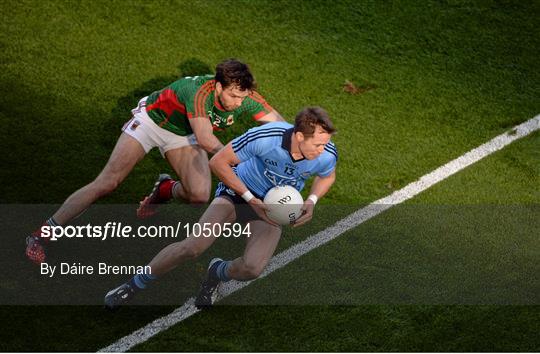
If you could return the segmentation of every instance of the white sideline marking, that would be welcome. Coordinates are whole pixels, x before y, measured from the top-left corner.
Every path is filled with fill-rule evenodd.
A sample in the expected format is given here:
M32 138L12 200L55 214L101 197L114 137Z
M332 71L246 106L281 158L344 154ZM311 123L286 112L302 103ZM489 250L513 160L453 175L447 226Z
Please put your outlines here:
M260 278L264 277L310 251L334 239L349 230L359 225L384 211L413 197L437 183L493 153L501 149L512 142L540 129L540 114L533 118L494 138L488 142L468 152L454 160L438 168L390 195L378 200L340 220L333 225L274 256L270 261ZM190 298L183 305L164 317L159 318L108 346L99 350L98 352L124 352L191 316L198 312L194 305L194 298ZM231 281L222 288L221 295L225 297L249 285L252 281L246 282Z

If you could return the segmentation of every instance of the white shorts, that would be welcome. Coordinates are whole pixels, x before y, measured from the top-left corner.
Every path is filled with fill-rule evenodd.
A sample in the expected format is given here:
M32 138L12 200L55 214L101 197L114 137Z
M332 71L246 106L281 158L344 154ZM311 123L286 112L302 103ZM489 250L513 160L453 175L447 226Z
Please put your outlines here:
M191 145L197 145L198 143L194 134L186 136L181 136L159 127L148 115L146 111L146 101L147 97L143 97L139 102L137 107L132 110L132 118L123 125L122 131L134 138L142 145L147 154L153 147L158 147L163 157L166 151Z

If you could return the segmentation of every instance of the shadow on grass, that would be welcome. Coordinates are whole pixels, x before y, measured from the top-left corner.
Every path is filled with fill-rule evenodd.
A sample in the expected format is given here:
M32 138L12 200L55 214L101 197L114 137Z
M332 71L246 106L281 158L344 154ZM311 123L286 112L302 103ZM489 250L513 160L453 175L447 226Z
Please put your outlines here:
M0 164L3 166L0 173L0 203L35 202L45 202L58 197L64 189L71 185L72 180L76 178L80 185L84 179L86 170L80 163L82 157L90 162L97 152L95 147L85 141L84 135L88 130L87 124L82 123L77 118L90 115L91 113L81 114L82 109L77 105L78 101L46 91L37 91L24 83L2 80L0 94L0 122L2 129L0 144Z
M131 112L141 98L163 88L182 77L207 74L214 72L211 67L199 59L191 58L179 64L178 75L156 77L144 83L119 99L110 114L101 121L99 108L90 109L82 104L78 97L65 95L52 91L38 91L20 82L2 79L0 93L0 122L3 127L2 139L0 139L0 162L4 167L0 173L0 203L62 203L69 194L92 180L103 168L121 132L121 127L131 117ZM141 196L143 185L148 185L163 168L169 168L155 148L135 169L121 186L118 191L105 198L105 202L132 202ZM215 135L224 143L255 125L254 121L240 122L227 131L219 132ZM13 188L21 178L26 180L24 188Z
M4 166L0 173L0 203L60 203L72 192L92 180L103 168L121 132L121 126L131 117L131 111L141 98L163 88L182 77L212 73L211 67L198 59L192 58L178 64L178 75L156 77L144 83L119 99L110 114L100 124L101 114L98 109L89 109L81 104L79 98L52 91L38 91L23 82L2 79L0 93L0 122L3 127L2 137L0 141L0 163ZM133 174L144 174L144 177L128 178L120 188L120 192L116 192L106 198L106 202L127 202L140 197L142 186L154 179L158 169L166 167L157 150L151 152L136 168ZM252 123L241 123L231 131L218 134L218 138L226 142L247 129ZM26 180L24 188L13 188L22 179Z

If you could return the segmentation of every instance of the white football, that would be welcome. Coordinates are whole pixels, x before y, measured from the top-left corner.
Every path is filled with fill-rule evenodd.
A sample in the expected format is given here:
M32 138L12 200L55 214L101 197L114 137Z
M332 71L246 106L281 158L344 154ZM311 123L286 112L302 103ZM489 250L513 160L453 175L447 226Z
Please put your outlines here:
M268 207L269 210L266 213L269 219L281 225L291 224L301 216L301 209L304 202L302 196L294 187L288 186L276 186L268 191L264 198L264 202Z

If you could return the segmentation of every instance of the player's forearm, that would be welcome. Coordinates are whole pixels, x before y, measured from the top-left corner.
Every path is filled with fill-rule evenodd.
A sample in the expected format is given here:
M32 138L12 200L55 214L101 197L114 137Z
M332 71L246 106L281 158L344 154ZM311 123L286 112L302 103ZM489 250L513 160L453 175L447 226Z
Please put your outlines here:
M285 122L285 119L275 110L271 111L274 113L276 117L276 121Z
M223 144L217 138L213 133L213 129L210 120L206 117L198 117L189 120L192 129L199 145L201 147L206 151L211 154L215 154L223 148Z
M333 173L329 176L325 177L316 177L313 183L310 191L310 195L314 195L319 199L321 198L328 192L335 181L335 173Z
M209 164L212 171L225 185L233 190L239 195L243 195L248 189L242 181L238 177L234 172L230 164L218 158L212 158Z
M211 154L215 154L223 148L224 146L213 134L202 137L200 141L198 136L197 138L198 142L201 147L209 153Z
M258 120L259 123L263 124L273 122L285 122L285 119L275 110L273 110L265 116Z

